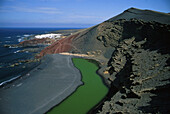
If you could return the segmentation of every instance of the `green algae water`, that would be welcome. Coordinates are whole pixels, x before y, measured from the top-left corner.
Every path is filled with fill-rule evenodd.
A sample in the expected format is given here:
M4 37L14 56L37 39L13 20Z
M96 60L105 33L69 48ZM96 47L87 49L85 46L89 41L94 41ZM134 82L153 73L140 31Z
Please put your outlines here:
M85 85L80 86L75 92L61 103L48 112L48 114L85 114L92 108L102 100L107 93L108 92L108 88L104 85L100 76L96 74L96 69L97 71L98 67L96 64L92 63L87 60L79 58L74 58L72 59L74 64L81 72L82 76L82 80L84 84Z

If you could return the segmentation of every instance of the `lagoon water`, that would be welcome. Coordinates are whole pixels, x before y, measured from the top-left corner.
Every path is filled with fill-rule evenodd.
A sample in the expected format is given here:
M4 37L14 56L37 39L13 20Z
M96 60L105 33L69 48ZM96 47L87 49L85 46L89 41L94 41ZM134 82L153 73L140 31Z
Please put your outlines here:
M58 105L48 112L48 114L85 114L98 103L104 98L108 91L108 88L104 85L100 76L96 74L96 70L98 69L98 66L93 63L89 62L88 60L77 58L73 58L73 62L77 68L81 71L82 76L82 80L84 84L85 85L80 86L75 92L62 102Z

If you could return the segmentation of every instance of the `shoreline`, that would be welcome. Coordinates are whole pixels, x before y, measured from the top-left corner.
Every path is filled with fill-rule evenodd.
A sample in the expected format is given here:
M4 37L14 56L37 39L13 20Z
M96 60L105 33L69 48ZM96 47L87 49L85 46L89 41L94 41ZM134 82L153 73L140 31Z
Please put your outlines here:
M69 55L74 57L75 58L81 58L85 59L94 64L98 66L99 67L96 71L96 74L102 79L102 83L108 88L108 92L107 92L106 96L103 97L102 100L101 100L92 108L86 113L89 114L97 113L97 111L101 110L103 105L105 101L107 101L115 94L117 94L115 93L119 90L117 88L112 85L112 83L110 84L109 85L108 81L104 75L102 75L100 71L103 67L100 61L93 57L95 56L91 55L93 56L89 56L85 54L79 54L65 53L61 53L59 54L65 55ZM57 106L62 103L62 102L57 105L55 106ZM68 96L68 97L72 95L74 92L72 94ZM65 100L64 98L63 102Z
M22 42L25 41L29 41L33 39L38 39L34 36L38 35L42 35L47 34L45 35L52 34L61 34L63 36L68 36L73 33L84 29L82 28L72 28L60 29L56 28L59 30L44 32L45 33L32 34L28 35L24 37L23 36L23 40ZM32 67L31 67L27 70L22 70L24 71L19 74L15 75L12 77L8 79L4 79L1 83L0 81L0 88L4 88L2 87L6 85L8 84L8 85L21 78L32 70L37 67L42 63L40 62L36 63L33 63ZM18 42L18 44L3 44L3 46L11 48L10 47L16 48L15 46L19 45L21 42ZM24 49L19 50L21 51L25 49L26 47L27 49L27 47L21 46ZM34 46L31 46L31 47L28 46L31 50L32 48L33 50ZM36 55L31 56L35 59L36 59ZM39 54L40 52L38 51L35 53ZM45 44L41 44L44 46L45 46ZM35 52L31 52L29 53L33 53ZM38 44L35 45L38 46ZM21 34L20 36L22 36ZM34 37L36 38L33 38Z
M10 86L10 84L15 83L15 81L19 80L27 76L27 73L28 75L30 71L34 69L40 65L42 60L39 61L41 62L37 62L37 65L35 62L34 66L33 66L28 70L23 71L22 73L14 77L7 80L1 82L0 84L0 88L3 88L5 86Z
M49 56L53 56L53 58L58 60L58 62L56 61L58 64L58 66L50 59L51 62L47 61L45 61L49 64L43 63L35 69L30 72L30 76L25 76L23 80L17 80L10 84L11 86L9 88L7 86L9 86L7 83L6 87L7 88L0 88L1 93L0 96L1 102L0 104L4 107L0 107L1 112L11 114L20 113L25 112L33 114L36 113L44 113L52 107L57 104L57 101L60 102L71 93L76 90L78 85L79 86L83 84L82 83L79 79L81 76L76 68L75 69L74 67L72 71L72 67L69 66L65 69L64 67L63 68L59 62L63 62L65 61L62 57L66 57L70 58L70 57L57 54L53 55L47 55ZM58 73L52 73L52 71L50 74L55 76L49 76L48 73L51 69ZM56 68L60 68L61 67L65 72L63 72L60 70L56 71ZM71 78L70 75L67 75L68 73L69 72L75 78ZM24 107L18 107L20 105L23 106L20 104L25 104ZM63 82L59 83L60 82L61 81L59 80L64 80L64 85ZM42 64L45 64L44 68L42 68ZM44 72L48 72L46 76L45 76ZM10 107L10 110L9 110L5 108ZM61 57L62 61L61 59L60 61L58 57ZM61 73L65 73L66 72L66 75L61 74ZM60 89L55 88L60 86ZM70 61L68 65L73 65L70 63ZM58 78L55 78L57 74ZM11 99L7 101L5 99ZM51 63L52 67L49 66ZM79 78L76 77L78 74ZM36 101L31 101L34 99ZM34 106L38 107L36 109ZM66 90L65 86L66 87L68 88ZM64 91L64 94L61 92ZM38 72L36 71L38 68ZM59 82L55 82L58 80ZM68 58L66 61L67 63ZM70 70L68 69L69 68L71 68ZM11 85L15 85L16 86L13 86ZM68 72L66 70L69 70ZM52 96L54 97L49 97ZM17 107L19 108L18 110ZM30 108L33 107L34 107L34 108Z
M57 109L59 108L60 111L60 108L58 107L63 107L63 104L61 103L65 103L65 105L68 100L70 101L69 97L73 97L73 95L78 94L80 92L79 87L82 87L80 86L84 86L87 84L83 84L88 82L89 81L82 80L84 75L84 74L81 73L81 72L82 72L76 65L75 67L75 63L73 61L74 57L76 60L76 58L80 59L84 59L85 60L91 64L96 65L94 66L98 67L96 71L95 69L95 72L94 72L99 79L101 80L101 84L107 88L107 92L106 95L108 94L109 88L104 82L103 79L104 78L100 76L102 75L100 75L96 72L100 69L99 62L93 59L86 58L77 56L73 56L72 59L72 61L74 65L74 67L78 69L79 71L81 74L81 80L83 83L82 85L81 85L78 87L77 88L76 90L61 102L55 106L51 108L51 109L46 112L47 114L50 113L48 114L53 113L55 113L55 109L58 113ZM87 111L86 113L90 113L88 112L90 111L95 108L97 104L98 105L101 101L103 101L104 97L105 99L105 94L101 99L101 100L100 100L96 103L94 104L96 105L91 106L93 107L88 110ZM77 91L78 93L76 93ZM75 106L77 106L76 104Z
M88 58L86 59L92 61L92 63L93 63L99 67L96 72L97 76L98 74L102 80L103 84L108 88L108 92L107 93L102 99L103 100L101 100L92 108L86 113L88 114L90 114L99 113L97 112L101 110L103 105L105 101L109 100L118 90L116 87L114 89L112 83L110 86L109 84L106 80L106 78L100 73L99 72L102 68L100 61L95 60L97 59L92 58Z
M82 84L78 86L75 90L76 91L74 91L64 99L59 103L52 107L47 111L44 113L46 114L51 111L51 110L57 106L59 106L61 104L68 98L76 92L79 87L84 85L84 82L82 80L82 74L79 69L78 70L81 75L81 80L79 80L83 83ZM72 60L72 62L74 67L77 69L77 68L73 62ZM71 55L71 60L74 58L76 57L74 57L72 57ZM81 58L79 57L77 57L77 58Z
M107 82L106 82L104 77L99 73L98 73L101 68L102 68L101 65L100 61L98 61L95 59L91 57L84 56L83 58L83 56L69 55L71 59L72 60L72 58L80 58L85 59L99 67L96 72L97 75L102 79L102 83L108 88L108 92L107 92L106 96L103 97L102 100L99 101L94 107L90 109L87 113L93 113L99 110L100 108L101 110L101 105L108 99L108 95L111 88L109 87ZM3 89L7 88L7 89L14 86L19 86L23 85L21 83L19 84L16 83L21 82L30 77L30 76L26 74L28 74L34 69L38 67L46 60L43 58L40 63L39 65L38 65L34 68L23 75L12 81L1 86L0 85L0 90L1 88ZM78 85L74 91L73 90L69 96L68 94L66 98L65 98L56 105L52 107L47 111L44 113L47 113L54 108L54 107L59 105L65 100L73 94L75 93L80 86L84 85L85 84L83 83L79 85ZM79 69L78 70L81 75L81 80L80 80L82 83L82 75ZM58 55L64 56L68 56L68 55L64 55L60 54ZM77 66L76 68L73 62L72 62L73 66L77 69Z

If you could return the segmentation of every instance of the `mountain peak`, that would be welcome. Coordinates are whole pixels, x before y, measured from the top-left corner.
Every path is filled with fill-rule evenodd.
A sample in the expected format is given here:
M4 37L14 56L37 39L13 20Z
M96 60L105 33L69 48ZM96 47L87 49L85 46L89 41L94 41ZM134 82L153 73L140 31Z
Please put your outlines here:
M143 21L154 21L165 24L170 24L170 15L168 13L164 13L156 11L154 11L146 9L144 10L132 7L126 10L122 13L106 21L115 21L120 19L124 19L129 20L133 18L145 20Z

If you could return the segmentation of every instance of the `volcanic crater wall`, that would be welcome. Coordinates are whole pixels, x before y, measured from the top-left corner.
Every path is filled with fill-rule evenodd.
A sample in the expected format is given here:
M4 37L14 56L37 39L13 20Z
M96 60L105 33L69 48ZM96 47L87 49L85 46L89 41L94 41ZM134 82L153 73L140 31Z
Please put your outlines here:
M170 25L158 23L159 22L146 22L142 20L133 19L129 20L121 19L116 21L110 22L105 22L98 26L98 30L101 31L97 37L98 40L102 42L105 47L114 47L115 51L112 54L112 56L108 62L107 68L110 75L110 80L112 80L111 84L113 88L117 88L119 92L112 96L110 100L106 101L103 105L101 110L99 110L99 113L159 113L169 113L170 111L168 107L170 104L170 95L168 91L170 90L170 61L170 57L169 53L170 45L170 38L169 40L170 32Z

